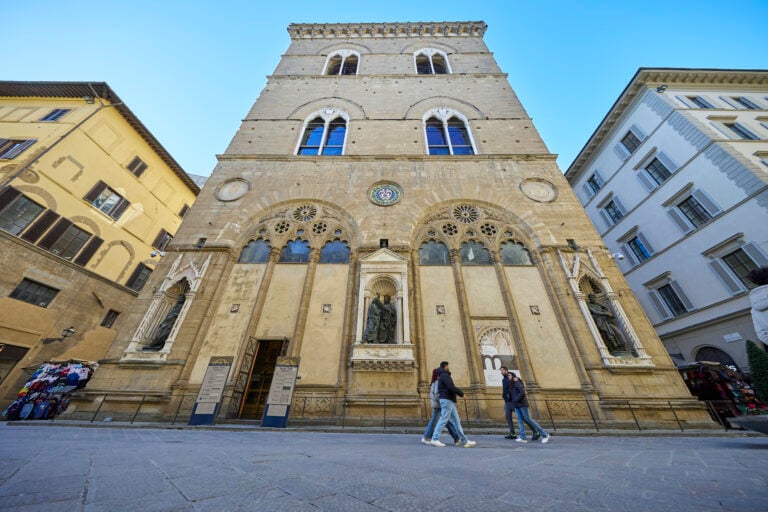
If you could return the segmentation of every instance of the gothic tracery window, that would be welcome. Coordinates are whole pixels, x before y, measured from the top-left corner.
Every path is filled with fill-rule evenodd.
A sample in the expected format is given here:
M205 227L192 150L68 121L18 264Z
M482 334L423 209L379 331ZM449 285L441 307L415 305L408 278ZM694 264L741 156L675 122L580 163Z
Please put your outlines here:
M451 72L448 64L448 60L446 54L438 50L432 49L421 49L414 54L417 74L448 74Z
M310 251L311 249L308 242L301 239L297 239L286 242L288 243L283 248L279 259L279 263L305 263L309 261Z
M465 120L456 113L443 108L428 114L431 114L425 120L425 126L428 155L473 155L475 152Z
M446 246L442 243L434 241L429 241L422 244L419 250L419 263L422 265L450 265L449 251Z
M533 265L528 250L520 243L512 241L501 243L501 248L500 252L503 265Z
M358 70L359 54L350 50L342 50L329 55L324 75L356 75Z
M492 263L490 256L490 252L481 243L471 240L470 241L462 243L460 251L461 263L464 265L491 265Z
M327 242L323 247L320 254L319 263L324 264L324 263L331 264L344 264L349 263L350 257L350 249L347 243L336 238L335 240Z
M319 114L315 114L306 124L297 152L298 155L315 155L334 156L343 155L347 128L347 120L345 115L333 109L328 109Z
M241 263L265 263L269 256L271 248L268 241L261 239L249 241L247 245L242 250L238 262Z

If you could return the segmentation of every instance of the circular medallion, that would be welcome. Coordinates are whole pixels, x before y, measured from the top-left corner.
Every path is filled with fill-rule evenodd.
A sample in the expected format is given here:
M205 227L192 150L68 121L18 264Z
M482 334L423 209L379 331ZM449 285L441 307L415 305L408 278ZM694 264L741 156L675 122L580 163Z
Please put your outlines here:
M215 193L216 197L221 201L234 201L244 196L250 189L250 184L247 180L240 178L234 178L226 181L219 185Z
M400 186L392 182L380 182L373 185L369 190L368 194L369 200L375 204L382 206L390 206L399 202L402 197L402 190Z
M557 196L557 189L555 185L546 180L538 178L529 178L522 181L520 185L520 189L527 198L539 202L551 202L555 200Z
M465 224L469 224L473 223L478 220L479 216L479 211L475 206L467 204L463 204L457 206L453 208L453 217L458 221Z

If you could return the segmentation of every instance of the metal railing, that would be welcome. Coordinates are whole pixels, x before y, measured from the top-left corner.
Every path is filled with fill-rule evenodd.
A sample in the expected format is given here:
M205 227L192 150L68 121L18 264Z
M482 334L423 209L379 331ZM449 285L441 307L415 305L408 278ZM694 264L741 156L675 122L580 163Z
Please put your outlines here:
M642 431L661 428L684 431L705 427L701 421L691 423L685 419L687 413L695 409L691 401L657 400L604 400L566 399L549 400L529 398L529 409L533 418L546 430L573 429L600 432L607 429L617 429ZM366 427L384 430L423 427L433 414L429 398L408 401L392 398L382 398L372 402L350 402L343 397L325 396L296 396L289 412L288 427L334 427L344 429ZM197 394L188 394L174 397L177 401L172 415L162 410L167 402L158 402L156 396L142 395L140 399L116 394L102 394L92 398L78 397L76 411L65 412L63 419L76 419L93 423L97 421L112 421L133 424L137 421L169 424L186 423L193 409ZM504 406L502 399L469 398L459 400L457 404L463 429L469 433L491 430L508 430L503 414ZM713 420L725 430L733 428L728 422L729 417L739 416L739 411L732 402L725 400L699 402ZM224 417L220 412L214 423L238 422L259 425L260 419L244 420ZM62 416L56 416L43 421L54 421ZM91 402L96 408L82 407ZM152 404L154 410L146 410Z

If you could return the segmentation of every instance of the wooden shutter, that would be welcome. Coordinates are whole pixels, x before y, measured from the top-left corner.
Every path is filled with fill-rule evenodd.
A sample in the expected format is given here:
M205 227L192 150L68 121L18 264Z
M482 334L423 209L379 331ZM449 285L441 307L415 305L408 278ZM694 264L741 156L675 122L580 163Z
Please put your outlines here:
M144 269L147 268L143 263L139 263L134 271L129 278L126 283L126 287L130 288L136 291L140 291L134 288L135 282L138 278Z
M755 262L758 267L768 267L768 258L759 247L755 244L750 242L740 248Z
M65 218L61 218L56 224L38 244L38 246L47 250L51 248L55 243L73 223L73 222Z
M677 207L674 207L670 209L669 208L668 213L684 233L686 234L690 232L694 229L690 222L687 220Z
M672 316L663 303L658 294L655 290L650 292L649 291L649 296L652 302L656 308L662 319L662 320L666 320L672 317Z
M614 146L614 150L619 157L622 161L627 159L631 154L624 145L620 142Z
M97 250L103 244L104 240L94 235L85 247L80 254L74 261L74 263L81 266L85 266L90 260Z
M678 296L681 301L686 309L686 311L693 311L694 307L689 299L680 286L676 281L671 281L669 284Z
M655 251L651 245L642 233L638 233L637 236L639 240L640 240L647 250L650 256L651 254L651 256L656 253L655 252Z
M611 227L614 225L614 221L611 219L610 215L606 212L605 208L600 208L599 211L601 216L609 229Z
M631 248L627 245L622 245L621 248L622 251L625 255L627 259L633 266L637 264L638 262L636 257L634 253Z
M699 189L693 192L692 195L708 212L713 218L723 211L706 193Z
M22 239L32 243L36 242L40 237L60 216L52 210L46 210L35 223L21 235Z
M122 198L116 206L112 210L109 215L116 220L120 218L120 217L128 207L131 203L124 198Z
M637 178L641 181L648 191L652 191L658 186L656 182L649 176L645 170L640 170L636 172Z
M655 156L668 170L670 173L674 173L679 167L676 163L663 152L658 152Z
M0 158L6 159L10 159L14 158L20 154L26 149L36 142L36 139L30 139L23 142L13 149L3 154Z
M708 263L726 287L731 295L736 295L743 291L744 287L741 282L732 275L726 264L724 264L721 260L717 259Z
M618 210L624 215L626 214L626 209L622 203L616 195L614 195L613 200L614 203Z
M92 204L107 187L106 183L99 180L95 186L88 192L84 198L84 199Z
M185 203L179 213L179 217L184 218L187 213L190 207L187 205Z
M154 240L152 244L152 247L157 248L155 249L162 250L161 245L167 234L167 232L163 229L162 228Z
M586 197L585 203L589 201L595 194L595 193L591 187L588 183L584 183L582 186Z
M19 196L21 195L21 192L11 187L10 187L3 191L0 195L0 212L4 209Z
M644 141L647 136L637 125L633 124L630 128L630 129L637 137L640 141Z

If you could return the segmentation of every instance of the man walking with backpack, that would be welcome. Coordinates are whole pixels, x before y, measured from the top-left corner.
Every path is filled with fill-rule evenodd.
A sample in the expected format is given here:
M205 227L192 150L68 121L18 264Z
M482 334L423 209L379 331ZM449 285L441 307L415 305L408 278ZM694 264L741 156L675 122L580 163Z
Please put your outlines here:
M516 441L522 443L527 443L525 431L524 423L528 425L533 431L532 441L537 441L540 437L543 444L549 442L549 435L538 423L531 419L528 410L528 403L525 389L523 383L516 374L510 372L511 386L511 394L512 404L516 412L519 428L519 436Z
M448 422L452 420L463 446L469 448L477 444L473 441L468 440L462 429L456 405L456 395L464 397L463 391L454 385L449 369L449 362L444 361L440 363L438 381L438 389L441 412L440 418L432 436L430 444L437 447L443 447L446 445L439 441L439 435Z
M440 367L433 369L430 386L430 401L433 411L432 416L421 439L422 444L429 444L441 414L441 409L439 401L438 378L440 371ZM449 433L453 439L455 445L461 444L460 439L452 422L450 420L446 425Z

